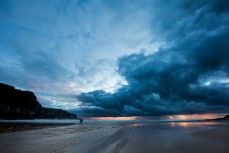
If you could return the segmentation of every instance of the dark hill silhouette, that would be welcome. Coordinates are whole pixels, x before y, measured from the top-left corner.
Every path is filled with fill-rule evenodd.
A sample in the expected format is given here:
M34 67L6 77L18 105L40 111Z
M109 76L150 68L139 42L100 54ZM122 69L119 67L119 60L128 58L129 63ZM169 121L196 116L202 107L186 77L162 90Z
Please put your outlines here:
M229 115L227 115L223 118L226 120L229 120Z
M227 115L222 118L208 119L206 120L209 121L229 121L229 115Z
M77 119L77 115L69 113L69 112L59 109L45 108L38 102L36 97L34 93L29 91L24 91L16 89L12 86L7 85L2 83L0 83L0 119Z

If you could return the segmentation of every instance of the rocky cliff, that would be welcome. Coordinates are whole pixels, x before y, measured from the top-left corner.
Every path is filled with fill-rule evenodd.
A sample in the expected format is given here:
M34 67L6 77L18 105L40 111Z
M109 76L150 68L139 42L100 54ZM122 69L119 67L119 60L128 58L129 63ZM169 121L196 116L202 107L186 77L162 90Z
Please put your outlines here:
M0 84L0 119L51 119L76 119L77 117L76 115L60 109L45 108L41 106L41 105L37 100L36 96L32 92L28 91L22 91L14 88L14 87L1 83Z

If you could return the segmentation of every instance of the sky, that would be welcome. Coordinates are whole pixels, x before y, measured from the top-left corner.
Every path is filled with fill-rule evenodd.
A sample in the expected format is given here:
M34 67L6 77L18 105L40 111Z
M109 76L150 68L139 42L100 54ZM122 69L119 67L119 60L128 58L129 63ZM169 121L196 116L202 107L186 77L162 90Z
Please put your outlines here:
M22 90L28 90L35 93L39 102L45 107L60 108L73 112L81 116L147 116L212 113L229 113L229 0L223 0L104 0L0 0L0 81Z

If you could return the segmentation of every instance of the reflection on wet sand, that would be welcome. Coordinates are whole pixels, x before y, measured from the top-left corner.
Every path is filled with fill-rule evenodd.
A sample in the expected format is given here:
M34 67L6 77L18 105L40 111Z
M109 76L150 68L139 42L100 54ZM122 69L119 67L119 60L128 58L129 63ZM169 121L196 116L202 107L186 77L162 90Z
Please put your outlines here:
M192 124L185 122L172 122L170 123L171 127L178 127L176 126L181 127L189 127L194 126Z
M133 123L135 124L130 124L127 126L133 127L137 127L146 126L148 124L146 123Z
M128 117L91 117L88 119L93 120L100 120L115 121L124 121L135 120L139 118L136 116L130 116Z
M205 121L200 122L196 121L198 122L182 121L175 121L169 122L171 121L167 121L163 122L153 122L137 123L130 124L127 126L134 127L139 127L153 125L161 125L159 124L164 125L162 124L166 125L166 124L170 126L171 127L181 127L186 128L195 127L199 127L211 125L218 124L218 122L212 122L208 121L204 122Z
M199 127L204 126L218 124L215 122L170 122L170 126L173 127L181 127L185 128L194 127Z

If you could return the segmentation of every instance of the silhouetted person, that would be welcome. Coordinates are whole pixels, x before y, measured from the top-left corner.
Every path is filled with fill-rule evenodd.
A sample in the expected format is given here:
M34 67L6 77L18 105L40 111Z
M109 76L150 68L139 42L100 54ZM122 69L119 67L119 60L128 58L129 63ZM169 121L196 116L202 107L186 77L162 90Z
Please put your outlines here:
M83 120L84 119L80 118L80 124L82 124Z

